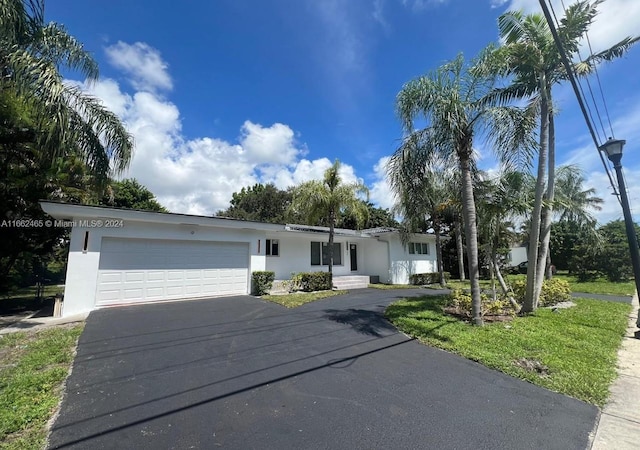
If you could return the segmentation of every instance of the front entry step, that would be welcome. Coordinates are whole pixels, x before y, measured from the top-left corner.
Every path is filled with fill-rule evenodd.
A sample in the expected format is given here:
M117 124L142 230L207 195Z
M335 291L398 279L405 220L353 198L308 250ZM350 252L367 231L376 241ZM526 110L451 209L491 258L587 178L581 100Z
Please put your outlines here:
M353 275L351 276L337 276L333 277L333 283L334 287L340 290L345 290L367 288L370 280L370 276L363 276Z

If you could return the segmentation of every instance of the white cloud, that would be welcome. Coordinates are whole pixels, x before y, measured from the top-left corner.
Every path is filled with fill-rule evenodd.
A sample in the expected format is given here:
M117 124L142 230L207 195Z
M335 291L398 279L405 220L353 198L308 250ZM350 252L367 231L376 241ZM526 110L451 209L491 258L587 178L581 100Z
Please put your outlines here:
M609 0L597 6L599 13L589 31L589 37L595 53L620 41L624 37L636 35L638 30L637 24L640 23L640 3L636 0ZM497 0L492 0L492 6L496 7L508 3L508 10L522 10L528 13L541 13L541 8L538 0L511 0L510 2ZM559 19L564 16L561 0L552 0L551 3ZM573 2L569 0L564 0L565 6L569 6ZM583 57L587 55L583 53Z
M593 187L596 191L596 195L603 199L602 210L592 212L600 224L605 224L613 220L624 220L621 206L618 201L617 196L613 195L613 190L606 174L601 171L589 173L586 178L585 187ZM633 218L636 223L640 222L640 184L634 183L629 181L640 179L640 169L625 170L624 176L626 180L627 192ZM616 182L615 173L613 173L614 182Z
M388 31L390 28L390 26L386 19L384 15L384 0L374 0L373 5L373 9L372 16L374 20L380 24L385 31Z
M265 183L272 182L282 189L313 179L322 179L324 172L333 162L324 157L313 160L302 159L307 151L305 146L297 142L295 133L288 125L280 123L264 126L247 120L240 126L238 142L230 142L212 137L201 137L189 139L183 135L179 107L153 91L142 89L132 94L123 91L118 82L112 79L105 79L89 86L74 82L102 100L106 106L119 116L135 139L135 150L129 169L123 176L135 178L153 192L161 203L173 212L208 215L218 210L227 208L233 192L259 182ZM343 163L340 174L345 182L352 182L357 180L353 167ZM138 76L116 64L134 79ZM147 48L148 52L160 56L155 49ZM156 63L161 67L167 67L161 59ZM121 48L131 48L128 44L121 43Z
M247 153L247 158L257 163L291 164L296 158L301 150L295 147L294 134L292 130L286 125L279 123L275 123L271 127L265 128L258 124L254 124L246 120L241 129L242 134L240 142Z
M119 41L120 42L106 48L105 51L110 63L130 77L129 80L135 89L145 91L172 90L173 84L168 72L168 65L162 58L158 50L151 47L147 43L137 42L133 44L129 44Z
M370 198L372 202L383 208L393 208L395 201L394 195L389 184L386 169L387 171L387 165L390 159L389 155L379 159L377 163L374 166L374 180L370 192Z
M403 5L410 8L414 11L422 11L430 6L434 6L446 3L450 0L401 0Z

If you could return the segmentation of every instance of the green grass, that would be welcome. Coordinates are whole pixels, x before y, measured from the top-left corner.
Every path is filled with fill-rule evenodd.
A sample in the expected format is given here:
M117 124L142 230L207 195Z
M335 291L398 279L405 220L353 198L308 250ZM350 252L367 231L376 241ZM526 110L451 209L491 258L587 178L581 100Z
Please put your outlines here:
M630 305L589 299L573 299L578 306L553 312L549 309L538 309L532 316L516 317L513 321L487 324L483 327L474 327L442 312L447 296L426 296L395 302L387 308L386 315L399 329L429 345L447 350L508 374L561 393L601 406L605 403L610 385L616 374L617 351L627 326ZM522 358L537 361L548 368L548 374L544 375L522 368L514 363Z
M570 285L572 292L622 296L632 296L635 292L635 285L634 281L626 282L611 282L602 277L590 282L579 282L575 276L560 273L553 276L568 281ZM468 280L462 282L458 280L450 280L447 284L450 289L470 289L470 284ZM507 281L514 281L518 279L525 279L527 275L521 274L519 275L506 275ZM491 289L491 284L490 280L480 280L480 285L481 289ZM499 290L499 285L496 279L496 285Z
M405 289L418 289L422 287L420 286L413 285L397 284L391 284L377 283L375 284L369 284L368 287L382 290Z
M83 329L83 325L51 328L39 331L13 333L0 336L0 448L5 450L12 449L40 449L44 447L47 434L46 425L58 405L62 392L62 384L68 373L77 341Z
M346 294L349 291L343 290L336 290L334 291L323 291L306 293L306 292L277 295L265 295L260 298L276 303L277 303L288 308L292 308L300 306L304 304L325 298Z
M632 296L635 292L635 283L633 280L628 282L611 282L602 277L598 278L594 281L582 282L578 281L575 276L564 274L557 274L556 277L567 280L570 284L573 292L625 296Z

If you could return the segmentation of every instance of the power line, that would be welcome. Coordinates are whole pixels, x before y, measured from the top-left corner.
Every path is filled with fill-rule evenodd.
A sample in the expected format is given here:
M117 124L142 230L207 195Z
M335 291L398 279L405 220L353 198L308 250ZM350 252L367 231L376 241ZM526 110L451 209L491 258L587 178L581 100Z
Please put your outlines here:
M615 195L618 196L612 176L602 154L599 150L600 144L596 133L586 108L585 103L580 92L573 69L562 44L550 12L545 0L539 0L542 9L559 52L568 77L577 99L582 113L594 143L598 151L599 156L604 167Z

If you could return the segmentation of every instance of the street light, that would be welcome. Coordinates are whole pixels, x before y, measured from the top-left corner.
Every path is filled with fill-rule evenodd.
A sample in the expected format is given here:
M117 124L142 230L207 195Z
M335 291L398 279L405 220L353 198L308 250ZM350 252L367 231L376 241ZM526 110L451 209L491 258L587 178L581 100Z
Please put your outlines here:
M640 257L635 229L631 213L622 171L621 159L623 147L627 141L609 138L607 142L600 146L599 150L605 152L608 158L614 165L616 173L625 222L625 226L632 263L637 294L640 295ZM636 325L640 328L640 313Z

